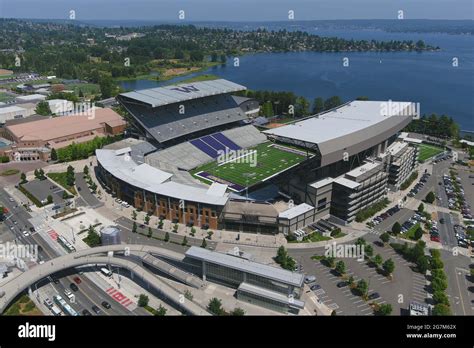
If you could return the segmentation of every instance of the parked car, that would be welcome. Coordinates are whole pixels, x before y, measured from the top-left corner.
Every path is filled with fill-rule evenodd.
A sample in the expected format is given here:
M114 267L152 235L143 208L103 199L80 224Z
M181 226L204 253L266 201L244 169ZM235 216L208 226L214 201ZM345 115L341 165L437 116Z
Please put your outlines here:
M73 278L73 279L76 284L80 284L82 282L80 278L76 276L76 277Z
M339 282L337 283L337 287L340 288L344 287L348 285L348 282L344 281Z
M74 283L70 283L70 286L71 290L75 291L75 292L79 290L78 286Z
M368 296L368 297L369 300L373 300L379 298L380 296L380 294L376 292L373 293Z
M111 308L111 305L106 301L104 301L101 303L104 308L109 309Z
M440 240L439 236L432 236L434 235L430 236L430 239L431 241L440 242Z
M46 299L42 302L49 308L51 308L53 306L53 302L48 298L44 298Z
M306 276L304 280L305 283L308 284L314 282L316 279L316 277L312 275L310 276Z
M321 286L319 284L315 284L311 286L310 289L314 291L317 290L321 289Z

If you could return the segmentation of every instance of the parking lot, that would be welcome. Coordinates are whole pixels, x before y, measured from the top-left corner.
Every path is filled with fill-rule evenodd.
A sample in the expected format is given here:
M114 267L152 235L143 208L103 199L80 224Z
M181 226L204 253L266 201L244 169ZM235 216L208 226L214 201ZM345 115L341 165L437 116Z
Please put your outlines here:
M345 263L348 276L353 276L356 283L360 279L367 280L369 287L368 294L377 293L381 296L374 300L365 301L347 286L337 287L343 280L337 273L320 261L312 260L311 255L324 255L324 248L310 250L290 250L290 254L302 267L302 273L315 276L316 280L309 285L317 284L321 287L314 291L321 301L330 308L336 310L337 315L373 315L373 310L368 303L373 302L380 304L390 303L392 307L392 315L405 315L409 303L412 299L424 303L426 296L426 280L424 275L414 272L410 269L411 264L398 255L391 247L380 245L378 235L369 234L364 237L369 245L373 245L374 255L380 254L384 260L391 258L395 264L392 280L378 273L375 267L368 265L366 261L360 262L353 258L341 258Z

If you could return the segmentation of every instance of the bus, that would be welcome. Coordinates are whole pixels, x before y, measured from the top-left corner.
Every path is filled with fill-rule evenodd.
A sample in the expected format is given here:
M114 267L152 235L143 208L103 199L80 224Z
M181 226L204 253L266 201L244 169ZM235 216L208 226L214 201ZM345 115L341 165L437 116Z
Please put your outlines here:
M52 297L54 301L67 315L74 316L78 316L79 314L68 304L66 302L60 295L56 295Z
M58 243L65 249L70 253L71 252L75 252L76 250L74 246L70 243L69 242L67 239L62 236L58 236L57 239Z

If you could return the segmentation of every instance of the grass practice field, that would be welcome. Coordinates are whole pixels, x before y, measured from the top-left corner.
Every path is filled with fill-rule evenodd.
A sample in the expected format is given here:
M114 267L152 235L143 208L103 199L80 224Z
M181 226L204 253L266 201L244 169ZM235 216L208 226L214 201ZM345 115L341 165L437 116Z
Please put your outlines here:
M430 145L423 144L419 144L421 145L418 145L419 149L419 153L418 160L421 162L423 162L430 158L439 154L443 152L445 150L442 148Z
M272 146L272 143L268 142L256 146L252 148L246 149L246 153L236 159L232 159L227 162L216 161L211 163L206 164L191 171L191 174L207 183L214 182L219 182L228 184L230 188L239 191L260 182L305 160L307 156L303 151L277 145Z

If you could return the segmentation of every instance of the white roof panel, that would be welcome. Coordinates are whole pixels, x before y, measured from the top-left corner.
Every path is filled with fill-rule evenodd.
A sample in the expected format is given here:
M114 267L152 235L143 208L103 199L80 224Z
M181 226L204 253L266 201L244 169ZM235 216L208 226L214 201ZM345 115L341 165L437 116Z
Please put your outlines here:
M207 192L207 194L220 197L224 196L225 193L228 187L228 185L218 183L214 182L215 183L212 183Z
M399 114L394 114L386 113L383 107L390 103L387 101L353 101L338 108L320 115L307 118L307 119L284 126L264 131L263 133L271 135L279 136L317 144L348 135L382 122L392 117L399 117ZM402 109L410 109L412 103L408 102L390 102L400 104Z
M360 187L360 183L353 181L343 177L338 177L340 178L337 178L333 181L343 186L353 189L358 187L359 185Z
M314 207L305 203L301 204L293 207L279 214L279 218L292 219L305 213L314 209Z
M297 287L301 287L305 276L302 273L294 272L264 264L259 263L238 257L225 254L194 246L193 246L187 250L185 254L188 257L194 258L199 260L206 261L253 274L290 284Z
M97 160L102 166L105 169L115 177L139 188L162 195L193 202L197 202L222 206L225 205L228 199L228 193L221 196L212 195L208 193L208 189L194 187L176 182L170 180L173 174L168 173L151 166L145 163L139 165L134 161L132 157L122 154L117 155L115 150L99 149L96 152Z
M214 80L186 83L149 89L145 89L121 94L119 95L125 97L132 99L148 104L153 107L161 106L188 100L200 98L220 94L222 94L246 90L246 87L223 79L218 79Z

